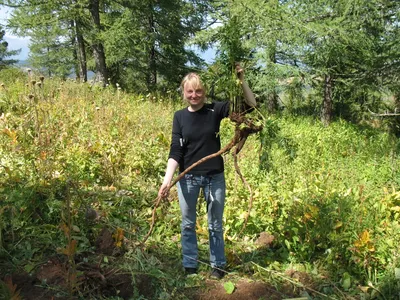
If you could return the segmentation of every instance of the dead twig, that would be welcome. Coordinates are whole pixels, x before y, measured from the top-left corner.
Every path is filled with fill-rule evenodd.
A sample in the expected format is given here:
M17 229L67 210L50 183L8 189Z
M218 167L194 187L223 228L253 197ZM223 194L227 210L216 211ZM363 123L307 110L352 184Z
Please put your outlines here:
M396 108L394 112L390 112L386 111L385 113L378 113L371 111L368 107L368 110L371 114L373 116L382 117L399 116L400 116L400 113L397 112L397 110Z

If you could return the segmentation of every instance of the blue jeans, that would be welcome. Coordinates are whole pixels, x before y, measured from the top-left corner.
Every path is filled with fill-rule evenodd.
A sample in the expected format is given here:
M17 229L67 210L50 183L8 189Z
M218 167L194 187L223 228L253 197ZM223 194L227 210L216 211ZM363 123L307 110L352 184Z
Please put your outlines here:
M187 174L178 182L178 194L180 207L182 216L181 231L181 241L183 257L183 266L186 268L197 268L198 262L198 247L196 233L196 208L200 190L202 188L207 205L209 237L210 253L210 263L212 267L220 267L226 264L224 249L223 231L222 220L224 208L225 194L226 187L224 173L220 173L214 175L206 176Z

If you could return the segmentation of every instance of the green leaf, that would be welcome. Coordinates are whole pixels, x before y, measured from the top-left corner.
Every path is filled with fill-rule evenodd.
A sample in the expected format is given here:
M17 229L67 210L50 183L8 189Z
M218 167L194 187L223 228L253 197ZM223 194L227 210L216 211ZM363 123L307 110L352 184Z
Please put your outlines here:
M289 251L291 248L291 246L289 241L287 240L284 241L284 242L286 246L288 249Z
M343 274L342 285L342 287L346 290L348 290L351 286L351 276L347 272Z
M400 280L400 268L395 268L395 278Z
M31 263L26 265L25 266L24 268L26 272L29 273L35 268L35 265Z
M229 281L229 282L224 283L224 288L227 294L232 294L234 292L235 288L235 287L234 283L233 283Z

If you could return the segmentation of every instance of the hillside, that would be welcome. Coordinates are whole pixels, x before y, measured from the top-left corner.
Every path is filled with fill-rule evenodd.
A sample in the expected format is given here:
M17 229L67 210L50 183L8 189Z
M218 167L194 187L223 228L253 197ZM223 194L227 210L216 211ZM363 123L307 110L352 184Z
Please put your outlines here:
M199 274L185 278L181 266L180 241L180 212L175 188L156 210L155 228L146 243L141 244L150 227L154 202L165 171L169 148L173 113L184 104L174 96L128 94L112 87L103 88L13 71L1 71L0 78L3 84L0 96L0 275L1 281L0 295L16 299L68 299L275 299L395 299L399 296L400 192L400 175L399 140L387 132L382 124L375 121L353 124L338 118L327 128L311 117L286 115L267 115L263 110L256 110L247 116L263 123L264 129L260 134L250 136L238 157L239 168L249 186L243 184L235 171L232 153L225 154L227 193L224 221L229 274L221 281L209 280L207 221L204 204L201 200L197 228L201 264ZM223 146L233 137L234 126L226 118L220 132ZM248 206L252 194L252 208Z

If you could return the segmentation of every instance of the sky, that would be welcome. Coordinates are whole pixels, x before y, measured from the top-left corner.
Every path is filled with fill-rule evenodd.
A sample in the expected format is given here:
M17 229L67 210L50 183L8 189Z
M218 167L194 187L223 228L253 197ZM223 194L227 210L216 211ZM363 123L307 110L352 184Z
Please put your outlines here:
M11 34L6 30L6 34L4 38L4 40L8 42L8 50L16 50L21 49L21 51L17 56L11 57L20 60L26 60L28 57L29 49L28 47L29 43L29 39L27 38L22 38ZM6 29L5 26L7 23L7 19L10 13L10 9L2 5L0 5L0 24L2 25L3 29Z

